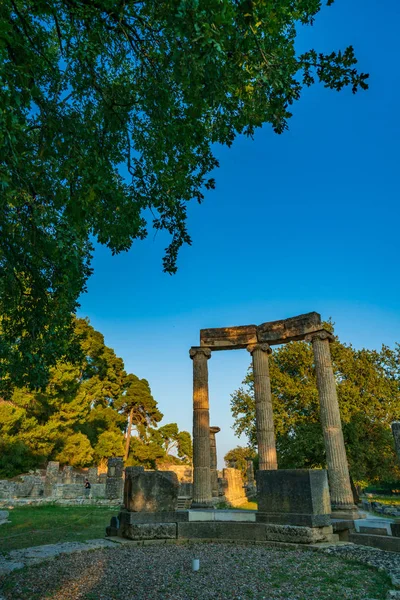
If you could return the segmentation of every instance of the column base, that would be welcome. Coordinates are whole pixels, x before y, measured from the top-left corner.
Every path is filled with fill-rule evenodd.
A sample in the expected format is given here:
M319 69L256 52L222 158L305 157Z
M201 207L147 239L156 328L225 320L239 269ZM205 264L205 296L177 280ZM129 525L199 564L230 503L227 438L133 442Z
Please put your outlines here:
M332 506L331 518L338 520L354 520L358 519L365 518L365 514L359 511L359 509L354 505L342 506Z

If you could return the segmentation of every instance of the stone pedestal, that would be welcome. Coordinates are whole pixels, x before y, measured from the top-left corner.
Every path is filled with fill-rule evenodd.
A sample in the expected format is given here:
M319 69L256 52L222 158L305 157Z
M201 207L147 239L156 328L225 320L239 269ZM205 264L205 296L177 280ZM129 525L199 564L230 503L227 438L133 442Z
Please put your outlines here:
M209 410L208 375L208 369L207 362L211 355L211 349L204 347L194 347L190 349L190 357L193 361L193 462L194 470L193 493L193 500L192 507L204 507L211 506L212 501L210 463L210 433Z
M124 489L124 505L126 510L132 512L154 513L157 512L172 512L176 510L177 504L179 486L179 482L176 474L172 472L150 471L144 471L143 467L132 467L126 469Z
M258 511L256 515L257 522L272 523L284 525L314 527L323 527L331 525L331 508L327 475L325 470L292 469L294 470L258 471L256 475L257 481Z
M397 455L399 461L400 463L400 422L393 422L391 426L395 444L395 447Z
M218 485L217 456L216 441L216 434L221 431L219 427L212 426L210 429L210 467L211 487L212 497L218 497L219 494Z
M257 440L259 459L259 470L277 470L277 458L273 418L272 399L269 371L268 356L272 352L268 344L264 343L262 344L254 344L247 346L247 350L251 353L253 361L254 389L256 408L256 418Z
M357 516L357 508L354 503L349 474L348 465L342 429L336 386L332 365L329 344L335 338L328 332L323 330L306 336L306 341L312 342L320 406L320 418L324 437L328 470L331 502L334 516Z

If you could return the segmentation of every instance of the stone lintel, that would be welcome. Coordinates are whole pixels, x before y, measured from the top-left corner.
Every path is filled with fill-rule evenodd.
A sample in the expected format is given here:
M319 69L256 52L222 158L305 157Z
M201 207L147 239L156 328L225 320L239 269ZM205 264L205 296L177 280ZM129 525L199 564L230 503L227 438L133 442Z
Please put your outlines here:
M247 345L257 343L257 325L247 325L245 326L238 326L222 328L204 329L200 329L200 345L211 348L213 350L244 349Z
M319 313L315 312L309 313L286 319L264 323L258 326L254 325L236 326L221 328L200 329L200 347L204 347L209 348L214 351L218 350L243 349L250 345L261 343L267 343L271 345L281 344L287 342L301 340L308 334L321 330L321 317Z
M314 312L309 313L286 319L263 323L257 327L257 338L259 342L265 342L271 345L284 343L292 341L302 340L306 335L316 331L321 330L321 317L319 313Z

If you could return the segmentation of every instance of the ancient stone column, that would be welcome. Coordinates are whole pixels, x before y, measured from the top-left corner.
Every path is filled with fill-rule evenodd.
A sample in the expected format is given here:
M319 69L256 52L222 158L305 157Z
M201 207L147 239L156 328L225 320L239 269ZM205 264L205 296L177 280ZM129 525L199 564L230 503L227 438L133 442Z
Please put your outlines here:
M305 341L311 341L313 348L316 374L320 405L320 417L324 438L328 471L331 502L333 512L342 511L352 512L356 510L353 498L341 422L336 386L331 359L329 344L334 338L329 332L323 330L307 335Z
M254 389L256 408L256 420L257 440L259 459L259 470L273 470L277 469L277 459L275 438L273 416L271 387L270 382L268 356L272 352L268 344L264 343L262 344L253 344L248 346L247 350L251 353L253 362Z
M220 427L211 426L209 432L210 430L210 467L211 487L212 497L218 497L218 479L217 462L216 435L220 431Z
M200 507L209 506L212 500L211 487L210 460L210 434L209 411L208 374L208 367L207 362L211 355L211 350L206 347L192 347L190 350L190 357L193 361L193 468L193 507Z
M393 422L391 426L395 444L395 447L398 459L400 462L400 422Z

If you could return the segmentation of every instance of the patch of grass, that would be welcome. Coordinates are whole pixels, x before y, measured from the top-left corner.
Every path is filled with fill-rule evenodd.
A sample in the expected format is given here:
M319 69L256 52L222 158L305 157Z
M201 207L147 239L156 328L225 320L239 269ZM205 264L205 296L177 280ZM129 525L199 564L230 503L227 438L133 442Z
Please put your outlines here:
M398 496L383 496L376 495L372 496L364 497L362 498L370 502L378 502L385 505L400 505L400 497Z
M116 514L117 508L77 506L63 507L55 505L42 505L44 506L17 507L9 511L9 522L0 527L0 552L4 553L12 550L41 545L61 542L82 541L98 538L103 538L105 534L105 528L109 523L111 516Z

